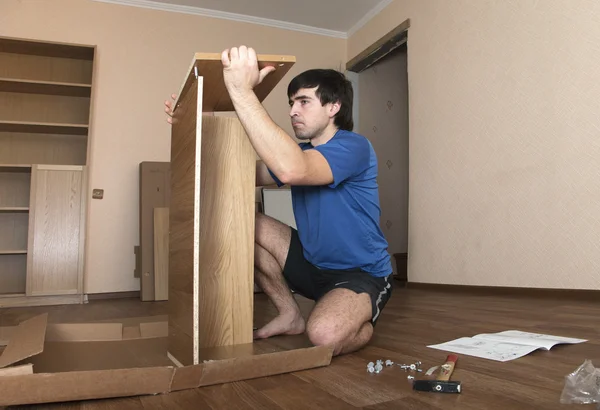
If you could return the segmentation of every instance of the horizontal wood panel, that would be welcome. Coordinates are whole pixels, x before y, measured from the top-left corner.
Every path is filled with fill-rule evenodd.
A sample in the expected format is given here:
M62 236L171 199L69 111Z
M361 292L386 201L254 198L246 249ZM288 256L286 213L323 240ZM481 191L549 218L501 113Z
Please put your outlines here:
M81 59L91 61L94 57L94 47L90 46L76 45L58 42L38 41L20 38L0 37L0 52L32 55L73 59Z
M20 133L0 132L0 145L2 148L0 151L0 163L9 163L13 165L0 166L0 172L5 171L18 171L31 173L31 165L23 165L19 166L18 163L25 164L72 164L85 165L87 154L87 136L53 134L43 133Z
M76 135L88 135L88 126L84 124L61 123L43 122L14 121L0 120L0 132L38 133L49 134Z
M27 93L9 92L0 92L0 119L12 121L20 121L50 123L63 123L70 124L85 125L89 122L90 104L90 98L59 95L51 95Z
M18 164L0 163L0 172L14 172L27 173L31 173L32 164ZM2 135L0 132L0 137L2 137Z
M82 84L40 81L4 78L0 78L0 92L24 93L41 94L82 97L90 97L91 93L91 85L87 84Z
M93 65L92 61L31 55L15 54L0 52L0 77L13 79L72 83L91 84L92 80Z
M204 89L203 89L202 112L211 112L234 111L233 105L230 98L224 83L223 76L223 69L220 53L196 53L188 72L179 92L179 99L189 89L196 78L196 73L203 78ZM255 87L254 91L260 102L263 101L277 84L278 84L296 62L295 56L281 55L257 55L258 64L261 69L267 66L273 66L277 69L268 75L259 85Z

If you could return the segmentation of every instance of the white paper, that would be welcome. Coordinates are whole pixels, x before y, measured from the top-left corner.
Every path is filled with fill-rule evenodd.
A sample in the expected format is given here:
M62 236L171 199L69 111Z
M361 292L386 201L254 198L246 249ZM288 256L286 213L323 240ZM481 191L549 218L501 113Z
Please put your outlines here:
M427 346L431 348L504 362L524 356L538 349L550 350L554 345L563 343L572 344L587 342L583 339L570 338L525 332L512 330L491 334L481 334L470 337L465 337L440 344Z

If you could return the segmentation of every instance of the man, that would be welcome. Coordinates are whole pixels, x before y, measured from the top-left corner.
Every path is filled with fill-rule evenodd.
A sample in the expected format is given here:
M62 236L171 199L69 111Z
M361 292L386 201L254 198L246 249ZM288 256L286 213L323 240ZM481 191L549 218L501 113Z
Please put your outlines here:
M223 51L222 58L224 81L238 117L261 161L257 161L257 186L290 184L297 230L263 214L256 215L255 257L256 281L278 309L279 315L255 333L255 338L266 338L274 335L306 333L313 344L333 346L335 356L359 350L371 339L374 326L391 293L391 262L385 238L379 227L380 210L377 180L377 159L370 142L364 137L352 132L352 86L342 74L333 70L309 70L293 79L288 88L291 121L296 137L304 142L297 143L269 117L253 90L275 67L267 67L259 71L255 50L243 46ZM304 321L290 289L317 302L308 319ZM165 101L166 112L171 114L171 101Z

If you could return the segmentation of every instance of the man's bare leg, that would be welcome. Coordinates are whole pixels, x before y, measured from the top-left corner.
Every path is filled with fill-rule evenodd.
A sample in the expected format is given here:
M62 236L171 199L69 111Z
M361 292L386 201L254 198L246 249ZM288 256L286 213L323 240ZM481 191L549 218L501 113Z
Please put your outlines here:
M326 345L334 348L334 355L346 354L358 350L367 344L372 337L373 329L371 322L372 309L369 295L365 293L358 294L348 289L341 288L330 291L317 303L310 316L307 325L307 331L309 338L314 345Z
M305 322L301 315L298 305L287 285L283 276L283 272L291 238L291 228L283 223L262 214L257 214L256 219L255 255L256 279L258 284L271 300L279 312L278 316L262 328L254 332L254 338L266 338L280 334L299 334L305 332Z

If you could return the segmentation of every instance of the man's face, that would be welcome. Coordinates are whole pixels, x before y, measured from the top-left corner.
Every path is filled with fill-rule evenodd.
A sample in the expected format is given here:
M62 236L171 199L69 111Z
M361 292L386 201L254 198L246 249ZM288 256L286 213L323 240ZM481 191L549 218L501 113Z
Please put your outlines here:
M326 104L323 106L315 93L317 88L305 89L299 89L295 95L291 97L289 102L290 106L290 113L291 121L295 134L298 139L311 139L317 136L329 125L330 121L333 117L332 104Z

